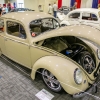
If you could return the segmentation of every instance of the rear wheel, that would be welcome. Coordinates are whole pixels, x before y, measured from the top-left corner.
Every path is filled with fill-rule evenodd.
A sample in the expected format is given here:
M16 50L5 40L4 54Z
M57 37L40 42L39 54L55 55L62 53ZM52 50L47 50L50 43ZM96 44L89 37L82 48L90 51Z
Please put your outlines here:
M78 63L90 74L93 72L96 66L95 67L95 62L93 58L89 52L85 51L83 53L82 51L79 55L78 59Z
M55 92L61 92L63 90L61 86L59 81L57 79L52 73L45 69L43 69L42 72L42 78L44 82L48 88Z

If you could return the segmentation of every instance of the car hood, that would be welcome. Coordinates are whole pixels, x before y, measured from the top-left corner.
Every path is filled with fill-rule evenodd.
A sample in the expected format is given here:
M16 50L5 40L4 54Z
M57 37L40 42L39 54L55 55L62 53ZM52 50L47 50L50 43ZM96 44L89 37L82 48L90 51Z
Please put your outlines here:
M61 28L53 30L54 31L50 31L43 33L40 35L36 37L34 37L32 38L32 42L37 42L51 37L62 36L74 36L83 38L94 42L100 46L100 30L97 29L91 26L83 25L73 25L71 26L61 27Z

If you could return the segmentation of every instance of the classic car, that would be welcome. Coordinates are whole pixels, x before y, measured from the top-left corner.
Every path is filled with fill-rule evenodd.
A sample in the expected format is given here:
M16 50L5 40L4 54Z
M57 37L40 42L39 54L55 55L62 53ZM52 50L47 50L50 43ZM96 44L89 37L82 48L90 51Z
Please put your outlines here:
M99 9L89 8L82 8L80 9L76 9L72 11L69 12L66 16L61 23L62 26L70 25L75 24L84 24L93 26L100 29L100 10Z
M71 9L66 6L62 6L62 7L58 9L57 13L57 17L61 22L69 12L70 10Z
M30 11L34 11L34 10L27 8L13 8L15 9L11 9L10 12L17 12Z
M31 12L19 12L9 13L0 17L0 53L1 57L5 56L10 59L31 70L31 74L30 75L33 80L36 78L37 72L40 73L44 82L48 88L55 92L60 92L64 90L68 93L72 95L76 98L83 97L86 93L92 89L92 91L88 93L96 92L96 80L99 74L100 66L100 40L99 35L100 37L100 32L99 30L89 26L83 25L78 25L63 27L60 28L60 25L58 21L52 16L42 12L41 13L37 12L33 12L29 11Z

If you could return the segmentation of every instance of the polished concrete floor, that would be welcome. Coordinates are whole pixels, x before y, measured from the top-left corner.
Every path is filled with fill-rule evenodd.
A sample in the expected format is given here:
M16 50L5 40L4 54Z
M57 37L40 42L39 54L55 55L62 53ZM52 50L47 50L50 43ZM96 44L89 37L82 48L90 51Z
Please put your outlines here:
M73 98L68 94L64 92L60 94L59 94L52 92L45 86L40 77L40 75L38 75L36 79L33 81L32 82L31 78L24 73L22 72L18 69L4 60L0 58L0 100L40 100L34 95L40 91L40 90L45 89L55 96L53 99L54 100L100 100L100 89L99 91L100 85L98 85L98 92L95 94L94 94L91 96L88 95L83 98L79 99L75 99Z

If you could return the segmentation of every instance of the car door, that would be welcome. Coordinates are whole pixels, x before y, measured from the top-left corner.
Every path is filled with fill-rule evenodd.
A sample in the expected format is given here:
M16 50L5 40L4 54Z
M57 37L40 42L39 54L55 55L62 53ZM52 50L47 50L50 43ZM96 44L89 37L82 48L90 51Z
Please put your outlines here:
M7 55L5 44L5 39L4 41L5 33L5 28L4 19L2 18L0 18L0 50L3 54Z
M81 13L79 12L74 12L69 15L68 16L68 22L71 24L69 25L75 24L79 24L80 22L80 17Z
M30 47L26 33L24 26L18 22L16 22L12 20L7 20L6 24L7 26L6 25L7 29L6 28L7 32L5 39L5 43L7 52L7 56L13 60L27 67L31 68L31 64L30 53Z
M85 12L83 12L82 15L82 19L81 24L84 24L93 26L99 28L99 20L97 15L93 13Z

